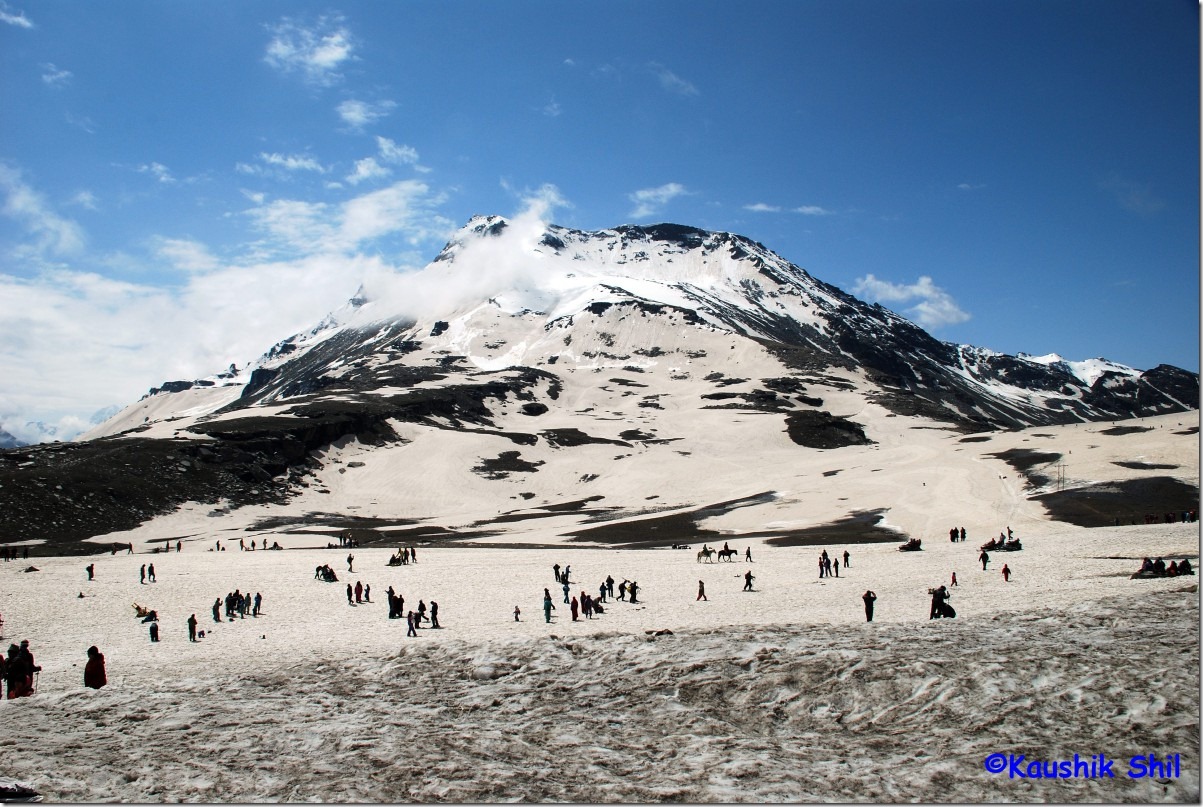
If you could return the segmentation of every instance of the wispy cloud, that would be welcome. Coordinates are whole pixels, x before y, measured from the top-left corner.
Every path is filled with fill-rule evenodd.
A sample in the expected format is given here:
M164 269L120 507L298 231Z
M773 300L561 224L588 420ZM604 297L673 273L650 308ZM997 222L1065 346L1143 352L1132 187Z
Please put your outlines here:
M27 280L0 273L0 343L11 349L0 350L0 375L6 382L0 393L0 421L12 434L32 418L30 412L59 428L59 439L70 439L88 426L79 411L91 412L115 404L125 406L165 380L203 378L236 362L240 367L263 352L281 336L307 328L356 291L365 276L399 271L373 256L313 255L292 260L223 262L210 255L202 244L167 240L156 246L156 255L186 272L180 285L168 288L115 280L88 272L54 269ZM71 378L71 395L63 395L62 378ZM164 338L164 323L170 323L171 339Z
M219 267L220 263L209 251L205 245L195 241L186 239L164 238L155 239L155 253L174 267L189 272L209 272Z
M553 97L550 101L543 106L540 111L545 117L559 117L562 113L562 109L560 103Z
M325 173L326 169L316 158L306 155L288 155L277 153L264 153L257 155L265 163L289 171L306 171L319 173Z
M85 243L84 230L75 222L61 216L51 209L43 196L24 182L19 171L0 163L0 190L4 198L0 213L18 222L33 239L31 243L20 248L18 252L28 257L64 256L80 253Z
M93 192L86 190L81 190L72 196L69 203L83 208L94 211L99 209L97 198Z
M870 302L903 303L917 302L902 312L909 318L925 328L937 328L967 321L972 317L960 308L952 296L934 284L929 276L921 276L915 284L898 284L878 279L872 273L856 280L852 293Z
M57 88L64 86L69 83L73 76L71 71L59 68L52 62L41 65L43 72L41 77L43 82L49 86Z
M96 130L94 121L90 118L86 116L76 116L70 113L66 113L65 119L68 124L78 128L89 134L94 134Z
M354 129L359 130L390 114L396 106L396 102L384 101L373 103L354 99L344 101L337 106L336 110L343 122Z
M27 29L31 29L35 27L32 21L27 18L22 10L15 12L11 10L6 3L0 2L0 22Z
M679 76L664 66L653 62L648 66L657 77L662 88L669 92L685 96L698 96L699 92L695 85Z
M635 207L629 215L633 218L642 218L656 214L669 202L675 198L687 194L687 190L683 185L673 182L654 188L642 189L629 194L628 198L635 203Z
M416 164L419 158L418 152L410 146L399 144L388 138L377 135L376 140L381 159L390 164Z
M436 209L446 198L418 180L403 180L381 189L355 197L339 205L295 200L277 200L259 205L247 211L247 215L268 239L259 246L268 255L287 255L329 253L350 253L386 236L397 236L412 244L419 244L442 236L451 229L451 222L436 213Z
M987 186L984 184L979 184L964 182L957 184L957 189L964 191L972 191L982 189Z
M341 79L340 67L353 58L354 46L350 32L344 25L342 17L327 17L323 16L312 25L304 25L290 18L284 18L280 23L269 27L272 37L267 47L264 59L268 64L286 74L299 73L310 83L323 86L334 84Z
M1111 196L1121 207L1130 212L1143 216L1151 216L1161 211L1165 206L1165 202L1154 194L1151 184L1132 181L1112 171L1097 182L1100 189Z
M157 162L140 165L135 169L139 173L149 174L162 184L174 184L176 180L167 166Z
M387 165L416 164L418 159L418 152L411 147L396 142L386 137L377 136L378 157L371 156L355 161L353 172L344 178L351 186L367 180L381 179L392 175L392 170Z
M355 166L353 172L344 179L349 183L355 185L363 181L368 180L381 178L389 176L392 172L387 168L382 166L372 157L368 157L355 162Z
M796 207L790 209L789 212L811 216L818 216L831 215L833 211L815 205L805 205ZM780 206L760 202L746 205L742 208L750 212L765 213L780 213L785 209Z

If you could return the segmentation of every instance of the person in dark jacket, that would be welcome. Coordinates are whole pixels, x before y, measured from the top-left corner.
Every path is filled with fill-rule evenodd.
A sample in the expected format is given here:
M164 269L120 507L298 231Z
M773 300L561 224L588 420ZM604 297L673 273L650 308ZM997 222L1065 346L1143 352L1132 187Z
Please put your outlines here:
M871 590L867 590L862 596L864 603L866 619L867 622L873 622L874 605L877 595Z
M92 646L87 649L88 662L87 660L84 671L84 685L94 689L99 689L107 684L107 679L105 667L105 659L96 646Z
M197 620L195 614L192 614L187 621L189 637L189 642L197 642L196 632L197 634Z

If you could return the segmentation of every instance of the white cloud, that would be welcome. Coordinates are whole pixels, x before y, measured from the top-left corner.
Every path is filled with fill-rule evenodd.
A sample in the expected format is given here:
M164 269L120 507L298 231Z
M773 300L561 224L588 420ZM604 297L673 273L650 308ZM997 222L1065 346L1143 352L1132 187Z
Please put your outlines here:
M325 173L326 169L314 157L298 155L287 155L276 153L260 153L259 158L267 164L278 167L288 171L310 171L318 173Z
M969 191L981 189L987 186L983 184L977 184L962 182L957 185L957 188L964 191Z
M260 247L268 252L283 252L288 254L349 253L386 236L400 236L413 245L444 235L453 225L433 210L444 201L444 195L433 193L426 184L415 180L405 180L351 199L338 206L294 200L278 200L256 206L247 212L255 224L268 238Z
M805 215L819 216L826 215L831 215L832 211L823 208L815 205L804 205L793 209L793 212Z
M654 188L642 189L629 194L628 198L635 203L635 207L629 215L633 218L642 218L658 213L668 202L677 197L689 193L683 185L673 182Z
M542 107L541 111L544 116L551 117L558 117L562 112L562 108L558 101L553 98Z
M69 199L71 204L90 210L95 211L99 209L98 204L95 194L87 190L80 190Z
M685 96L696 96L700 93L693 84L681 78L665 67L657 63L651 63L649 66L658 77L661 87L666 91Z
M391 101L382 101L375 104L359 100L348 100L339 104L336 109L341 119L348 125L357 130L365 127L388 115L397 105Z
M31 419L57 425L60 439L69 439L87 427L82 416L110 405L129 405L163 381L198 378L256 358L281 337L309 327L356 291L363 277L397 270L371 256L308 256L294 261L232 264L206 259L203 272L198 266L179 288L168 289L117 281L86 272L59 270L26 280L0 274L0 375L6 382L0 393L0 424L14 435ZM176 257L207 255L203 246L182 241L163 245Z
M327 207L324 203L314 203L295 200L277 200L253 207L248 213L258 228L268 236L270 245L292 252L308 253L324 251L323 245L331 241L333 230L326 213Z
M19 12L15 12L11 11L6 3L0 2L0 21L21 28L31 29L35 27L33 23L26 17L23 11Z
M418 160L418 152L410 146L399 144L386 137L377 136L376 140L380 156L385 162L393 164L415 164Z
M872 273L857 280L853 288L854 294L870 302L907 303L918 300L916 304L903 311L910 319L925 328L936 328L968 321L972 316L962 310L948 293L934 284L929 276L921 276L915 284L896 284L876 278Z
M41 77L44 83L52 87L61 87L68 83L73 76L71 71L57 68L53 63L42 64L43 73Z
M269 198L259 192L243 192L255 206L247 214L266 240L245 245L237 258L225 259L198 240L162 236L146 242L152 259L179 272L170 287L118 281L62 263L83 253L84 232L77 224L56 214L14 169L0 163L0 214L18 221L30 235L25 257L56 255L61 262L21 261L29 277L0 273L0 391L0 425L16 435L31 420L57 425L59 439L69 439L85 428L87 415L107 406L133 403L150 388L170 379L195 379L255 358L280 338L308 328L355 293L366 278L392 277L410 268L371 254L387 239L395 254L411 259L416 247L446 237L454 226L437 212L445 197L418 181L404 181L336 204ZM145 269L145 260L115 253L98 262ZM36 428L19 433L36 438Z
M198 242L186 239L158 238L155 253L161 258L168 261L173 267L188 272L209 272L218 268L219 264L218 260L210 254L206 246Z
M167 167L159 162L153 162L148 164L144 164L135 169L140 173L148 173L155 177L160 183L171 184L176 181Z
M354 171L344 179L350 184L355 185L362 181L385 177L391 174L390 169L382 166L373 157L369 157L356 161Z
M313 26L304 26L287 17L269 29L272 33L272 38L266 49L265 62L284 73L300 72L308 82L319 85L330 85L341 79L339 68L346 62L353 59L354 44L350 33L342 23L342 17L320 17Z
M29 257L62 256L75 254L81 251L85 243L84 231L77 223L59 215L50 208L44 198L22 180L20 172L0 163L0 191L4 194L3 205L0 210L4 215L19 222L33 239L33 243L21 249L20 253Z
M758 202L753 204L745 205L743 209L753 212L781 212L781 207Z
M452 262L441 262L416 272L380 274L368 277L364 285L365 294L373 301L373 316L418 316L431 310L452 310L487 299L508 290L539 288L544 277L545 264L530 257L537 251L546 231L549 219L557 208L570 206L555 185L547 184L521 195L521 211L507 221L507 226L494 236L466 240Z

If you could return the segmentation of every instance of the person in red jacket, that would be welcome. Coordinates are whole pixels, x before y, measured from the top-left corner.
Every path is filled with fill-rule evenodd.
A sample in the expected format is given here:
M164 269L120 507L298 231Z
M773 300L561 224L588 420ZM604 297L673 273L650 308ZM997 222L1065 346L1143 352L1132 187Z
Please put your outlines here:
M1011 571L1005 563L1001 571L1005 582L1009 582L1009 578L1011 574Z
M99 689L107 684L107 680L104 657L95 645L87 649L88 660L84 670L84 685L94 689Z

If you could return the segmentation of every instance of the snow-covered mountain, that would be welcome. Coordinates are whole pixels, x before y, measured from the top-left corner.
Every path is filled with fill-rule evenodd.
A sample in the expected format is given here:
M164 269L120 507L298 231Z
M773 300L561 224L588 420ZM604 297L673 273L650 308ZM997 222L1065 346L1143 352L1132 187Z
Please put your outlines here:
M334 484L323 475L352 444L406 460L359 490L376 504L391 496L395 514L420 514L422 522L452 532L481 520L464 517L464 495L494 513L516 501L553 507L562 499L607 502L609 516L649 509L647 487L669 458L686 458L699 479L692 505L721 502L780 489L781 484L753 480L778 460L784 469L803 452L874 445L884 439L886 418L899 418L907 427L974 432L1154 415L1198 409L1198 377L1165 364L1144 372L1100 359L1074 363L1057 356L1013 356L941 341L884 307L863 303L745 237L671 224L588 232L493 216L472 218L424 271L375 281L311 330L285 338L256 361L200 380L168 382L83 436L70 453L109 473L124 451L150 469L140 484L121 487L132 500L120 525L109 517L40 526L82 536L134 524L186 501L270 504L313 488L330 492ZM743 469L726 478L713 478L717 458Z

